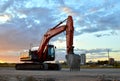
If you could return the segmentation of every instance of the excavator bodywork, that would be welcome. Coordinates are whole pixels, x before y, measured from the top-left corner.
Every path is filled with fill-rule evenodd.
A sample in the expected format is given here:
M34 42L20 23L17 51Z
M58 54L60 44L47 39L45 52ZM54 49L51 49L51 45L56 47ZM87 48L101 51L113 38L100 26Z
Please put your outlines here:
M49 40L53 37L65 31L66 31L66 47L67 47L66 49L67 53L66 57L67 57L66 59L69 66L74 69L79 68L78 65L76 68L75 64L79 65L80 63L78 59L79 57L78 55L74 54L73 38L74 32L73 21L72 16L68 16L68 18L58 24L54 27L47 31L44 35L40 43L40 45L38 49L33 51L31 50L29 50L29 56L27 57L21 57L20 60L25 62L25 63L17 64L16 65L16 69L19 70L60 70L61 68L59 64L55 63L54 64L52 63L44 63L47 61L51 61L55 60L55 49L54 45L49 45ZM60 25L64 22L67 21L66 25ZM77 62L76 59L76 55L77 57ZM26 63L27 62L31 62L30 63Z
M39 59L37 54L37 50L31 51L30 49L29 52L29 56L25 57L21 57L20 60L26 62L31 62L29 63L24 63L16 64L15 68L17 69L15 70L61 70L61 68L60 64L56 63L44 63L44 61L54 61L55 59L55 49L54 45L47 45L46 50L48 51L46 51L44 56L41 56L44 58L40 59Z

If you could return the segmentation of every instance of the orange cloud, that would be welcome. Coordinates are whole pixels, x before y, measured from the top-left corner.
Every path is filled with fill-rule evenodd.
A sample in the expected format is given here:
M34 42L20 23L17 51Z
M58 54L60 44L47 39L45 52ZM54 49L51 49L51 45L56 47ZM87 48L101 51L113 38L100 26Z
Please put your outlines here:
M73 9L68 8L70 7L64 6L60 8L63 12L69 15L76 15L76 13L71 10Z

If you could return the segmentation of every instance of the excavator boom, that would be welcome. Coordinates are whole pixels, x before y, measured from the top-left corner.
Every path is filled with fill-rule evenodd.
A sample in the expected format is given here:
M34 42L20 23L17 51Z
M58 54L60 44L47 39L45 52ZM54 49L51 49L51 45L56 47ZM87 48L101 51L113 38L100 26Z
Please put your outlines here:
M44 36L42 41L41 41L38 51L37 49L37 53L39 57L39 59L42 59L42 56L44 51L43 51L45 47L49 42L50 39L56 35L61 33L61 32L65 31L66 25L62 25L64 26L60 26L54 29L51 29L48 31L47 32Z

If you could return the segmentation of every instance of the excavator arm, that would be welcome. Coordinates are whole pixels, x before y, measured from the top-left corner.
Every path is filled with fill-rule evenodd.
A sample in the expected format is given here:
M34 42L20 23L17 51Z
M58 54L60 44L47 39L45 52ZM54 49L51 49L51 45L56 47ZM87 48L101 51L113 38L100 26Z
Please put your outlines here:
M73 21L72 16L68 16L67 22L66 25L66 42L67 50L67 54L74 54L73 40L74 32Z
M60 26L53 29L51 29L48 31L47 32L44 36L43 39L42 39L38 50L37 53L39 57L39 59L43 59L42 56L43 58L43 54L45 54L44 51L45 53L45 48L48 44L50 39L56 35L60 34L61 32L65 31L66 27L66 25L62 25L64 26Z
M46 54L43 52L45 52L45 48L48 44L50 39L55 36L65 31L66 31L66 41L67 47L66 45L67 49L67 54L73 54L73 36L74 30L73 25L73 21L71 16L67 16L69 17L63 21L61 22L57 25L48 31L47 31L45 35L44 33L44 37L42 39L38 50L37 53L39 57L39 59L43 59L44 55L42 54ZM61 24L65 21L66 20L67 20L67 21L66 25L58 26Z

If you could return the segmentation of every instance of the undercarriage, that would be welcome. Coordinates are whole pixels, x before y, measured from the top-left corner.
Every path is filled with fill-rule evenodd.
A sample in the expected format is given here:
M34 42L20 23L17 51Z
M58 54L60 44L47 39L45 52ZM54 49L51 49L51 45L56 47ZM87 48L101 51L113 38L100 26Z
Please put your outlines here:
M20 64L16 64L15 68L17 69L15 70L61 70L61 68L60 64L54 63L18 63Z

